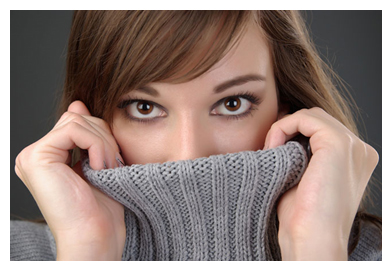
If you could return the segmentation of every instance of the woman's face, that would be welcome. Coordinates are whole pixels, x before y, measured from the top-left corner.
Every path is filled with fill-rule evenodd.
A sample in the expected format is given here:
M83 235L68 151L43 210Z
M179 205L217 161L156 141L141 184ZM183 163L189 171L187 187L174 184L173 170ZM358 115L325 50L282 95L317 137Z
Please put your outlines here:
M135 164L158 163L170 161L183 160L242 151L263 149L266 135L271 126L283 113L278 111L278 103L271 59L268 47L259 30L254 26L249 26L240 43L206 73L195 79L181 84L159 83L152 83L141 89L132 91L122 97L122 103L115 111L112 132L121 149L121 155L127 165Z

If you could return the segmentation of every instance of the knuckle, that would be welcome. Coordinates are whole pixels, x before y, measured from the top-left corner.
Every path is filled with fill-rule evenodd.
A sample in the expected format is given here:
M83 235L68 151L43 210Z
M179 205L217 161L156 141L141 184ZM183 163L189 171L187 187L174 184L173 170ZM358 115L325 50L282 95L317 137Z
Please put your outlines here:
M371 146L365 142L358 138L351 137L347 137L352 140L349 144L350 144L351 151L353 159L359 164L361 168L365 169L367 171L369 170L373 171L376 166L377 166L379 160L379 156L377 151Z
M71 112L66 111L68 112L64 112L59 119L58 122L61 122L68 118L70 114L69 113Z
M74 115L76 114L68 111L67 111L63 113L62 117L67 118Z
M86 121L82 115L72 112L66 111L62 116L67 123L70 123L75 122L81 124L85 123Z
M32 145L25 147L17 156L15 159L15 165L14 169L17 176L25 183L26 180L23 177L23 173L26 169L25 170L26 165L30 165L32 163L30 163L32 151Z
M340 148L346 152L355 153L355 150L358 149L357 144L358 146L358 141L349 134L347 133L338 133L340 134L336 134L335 137L334 141L336 142L340 142L339 147Z
M338 135L338 136L346 146L355 147L360 143L360 140L352 135L348 133L342 133Z
M78 114L71 112L67 111L63 113L59 121L59 122L72 121L79 116Z
M310 111L312 109L305 108L303 108L299 110L299 112L304 113L306 113Z
M73 113L73 114L70 118L69 122L67 124L68 128L72 130L72 129L76 129L82 127L88 128L90 126L87 120L82 116L78 114Z
M295 115L302 114L300 115L304 114L307 114L308 113L310 109L305 108L301 108L303 109L300 109L293 114L297 114Z
M327 112L323 109L319 107L314 107L309 110L312 112L318 114L323 114Z
M25 183L25 181L22 174L21 163L15 163L15 165L14 170L19 179L24 183Z
M68 134L72 133L73 132L77 129L80 128L81 124L80 124L77 122L71 121L73 122L66 123L68 124L64 126L65 129Z
M70 121L73 122L77 123L82 125L86 123L86 121L83 116L80 115L75 113L72 113L72 116L70 117Z
M307 121L306 119L309 119L311 117L315 117L317 114L315 110L315 108L307 109L308 108L303 108L295 112L295 116L300 120L298 121L303 121L305 118L305 121Z
M22 167L24 161L28 160L29 157L31 153L32 145L28 145L30 146L25 147L17 156L15 160L15 164L19 167Z
M19 173L19 171L22 167L23 163L22 165L23 158L22 157L22 153L18 154L18 155L15 160L15 171L18 176L19 177L20 177L18 173Z
M279 126L279 122L275 122L271 125L270 130L272 132L273 132L277 130Z
M378 153L373 147L366 143L364 143L365 147L366 153L370 162L374 167L378 164L379 160L379 155Z

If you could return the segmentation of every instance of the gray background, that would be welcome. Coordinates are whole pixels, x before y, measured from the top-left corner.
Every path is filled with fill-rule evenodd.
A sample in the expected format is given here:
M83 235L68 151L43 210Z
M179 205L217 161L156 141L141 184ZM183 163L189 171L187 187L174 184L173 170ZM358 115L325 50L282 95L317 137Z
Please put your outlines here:
M33 219L40 217L40 212L33 198L14 172L15 158L22 149L44 136L53 126L55 122L54 113L61 90L65 72L66 47L72 16L72 11L11 11L11 116L11 157L10 213L12 219L20 218ZM381 132L382 110L381 106L382 82L382 11L306 11L306 18L318 50L350 87L349 89L361 110L361 117L364 123L360 125L361 133L368 143L376 149L381 157L374 175L377 180L378 185L373 188L373 198L375 206L369 210L373 213L381 216L381 177L382 153Z

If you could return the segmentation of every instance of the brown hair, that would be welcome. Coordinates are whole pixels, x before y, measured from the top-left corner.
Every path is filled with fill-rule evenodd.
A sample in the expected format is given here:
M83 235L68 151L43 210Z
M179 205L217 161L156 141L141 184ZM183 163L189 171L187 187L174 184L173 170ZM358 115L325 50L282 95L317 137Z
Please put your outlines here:
M339 78L319 56L311 41L303 19L298 11L75 11L68 47L66 78L62 99L59 109L60 114L66 111L69 104L76 99L85 103L92 115L104 119L111 125L114 110L120 97L131 90L139 88L151 82L169 82L174 83L185 82L199 76L208 70L223 57L237 43L249 22L257 23L269 43L273 61L275 78L280 101L289 104L291 113L303 108L320 107L341 122L355 134L359 135L353 113L357 108ZM349 253L353 251L359 239L361 221L369 220L381 229L381 219L365 213L363 202L353 224ZM340 92L335 85L340 87Z
M68 46L67 71L61 111L64 112L71 102L78 99L86 104L92 115L102 118L111 123L114 109L120 97L131 90L136 89L148 83L158 81L183 82L197 77L206 71L222 58L240 36L249 18L246 12L198 11L77 11L74 15L72 28Z

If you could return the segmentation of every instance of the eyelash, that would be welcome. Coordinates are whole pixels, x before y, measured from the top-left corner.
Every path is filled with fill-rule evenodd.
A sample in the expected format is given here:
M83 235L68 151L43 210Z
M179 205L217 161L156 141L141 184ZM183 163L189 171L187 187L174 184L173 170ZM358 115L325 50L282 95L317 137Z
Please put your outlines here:
M213 115L216 116L226 117L227 120L239 120L252 115L252 111L257 110L257 106L261 103L261 99L257 97L249 91L244 92L234 95L228 96L220 100L213 105L213 108L222 104L226 99L231 98L243 98L248 100L251 104L250 108L245 112L241 114L233 115ZM119 103L117 107L124 110L123 111L126 117L131 121L135 121L140 123L147 124L155 121L161 117L141 119L132 117L127 113L126 108L129 105L136 102L146 102L151 104L159 108L164 111L165 111L161 106L151 101L146 100L136 97L134 99L130 99L124 100Z
M152 105L157 107L164 111L163 107L151 101L150 101L136 97L133 99L127 99L120 102L117 107L124 110L123 111L124 113L126 118L131 121L135 121L143 124L147 124L156 121L159 117L152 118L148 119L148 118L145 119L135 118L129 115L126 109L127 106L133 103L138 102L146 102L152 104Z

